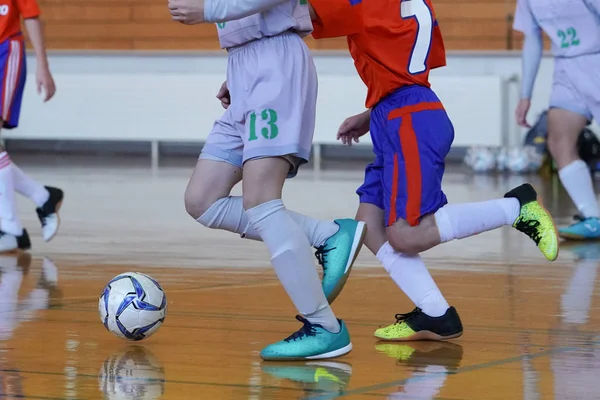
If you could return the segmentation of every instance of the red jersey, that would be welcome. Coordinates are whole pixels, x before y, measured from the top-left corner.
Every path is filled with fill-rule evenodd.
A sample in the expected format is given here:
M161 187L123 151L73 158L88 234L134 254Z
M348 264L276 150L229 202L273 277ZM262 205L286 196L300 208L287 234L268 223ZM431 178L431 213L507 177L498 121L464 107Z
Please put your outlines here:
M339 36L347 36L348 45L358 73L368 89L366 107L370 108L376 104L384 97L397 89L407 85L420 85L429 87L429 70L446 65L445 49L441 33L430 0L309 0L318 16L313 22L314 28L313 35L316 39Z
M26 18L34 18L40 16L40 10L36 1L34 0L0 0L0 43L3 42L21 32L21 17Z

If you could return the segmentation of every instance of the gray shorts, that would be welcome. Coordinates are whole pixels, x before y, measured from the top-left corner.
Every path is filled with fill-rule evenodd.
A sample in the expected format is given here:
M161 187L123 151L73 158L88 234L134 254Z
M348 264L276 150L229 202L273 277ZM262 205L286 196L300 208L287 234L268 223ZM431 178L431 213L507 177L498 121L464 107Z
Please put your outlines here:
M314 132L318 83L316 71L312 57L304 41L295 33L284 33L277 36L254 41L229 51L227 78L232 103L220 119L215 122L199 158L224 161L241 168L244 162L253 158L276 157L284 157L291 163L290 176L294 176L299 166L307 162L310 156Z
M591 120L600 121L600 53L567 58L556 58L555 62L553 82L550 104L550 108L560 108L580 114Z

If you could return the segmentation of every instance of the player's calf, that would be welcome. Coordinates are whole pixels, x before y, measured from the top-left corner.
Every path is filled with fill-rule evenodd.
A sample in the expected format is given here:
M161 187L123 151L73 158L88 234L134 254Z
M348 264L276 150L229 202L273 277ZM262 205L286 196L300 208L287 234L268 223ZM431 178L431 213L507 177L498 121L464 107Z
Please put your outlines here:
M433 215L428 215L423 217L418 225L414 226L409 225L407 221L400 219L386 229L388 241L395 250L403 254L414 255L418 254L440 244L440 235Z

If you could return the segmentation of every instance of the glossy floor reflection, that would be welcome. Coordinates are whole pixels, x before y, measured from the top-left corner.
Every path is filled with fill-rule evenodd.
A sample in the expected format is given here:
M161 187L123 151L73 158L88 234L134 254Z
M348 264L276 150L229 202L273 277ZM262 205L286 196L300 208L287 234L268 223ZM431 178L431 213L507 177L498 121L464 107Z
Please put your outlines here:
M372 334L377 326L393 322L395 313L409 311L413 308L366 250L334 307L339 317L346 319L355 349L347 356L335 360L285 363L261 362L257 352L265 345L297 330L293 307L278 283L261 244L240 239L234 235L206 230L187 220L180 201L187 171L164 171L157 176L135 171L56 169L53 174L39 169L39 178L67 188L63 230L53 243L45 244L35 236L33 255L0 255L0 397L12 399L335 399L537 399L597 399L600 391L600 304L599 287L600 243L564 245L558 262L547 264L532 243L510 228L445 245L424 255L442 291L461 314L465 328L464 337L448 343L425 342L398 344L377 343ZM169 309L164 327L147 341L132 343L117 339L104 329L97 313L97 299L108 279L130 270L148 273L160 282L168 295ZM325 219L350 214L355 204L350 189L361 177L345 174L318 181L300 179L291 185L285 196L296 198L299 210ZM450 175L447 189L457 201L478 200L502 194L512 184L493 178L475 182L472 176ZM552 182L538 182L552 210L566 221L571 210ZM20 209L33 237L36 231L30 204ZM308 189L327 193L326 202L307 195Z

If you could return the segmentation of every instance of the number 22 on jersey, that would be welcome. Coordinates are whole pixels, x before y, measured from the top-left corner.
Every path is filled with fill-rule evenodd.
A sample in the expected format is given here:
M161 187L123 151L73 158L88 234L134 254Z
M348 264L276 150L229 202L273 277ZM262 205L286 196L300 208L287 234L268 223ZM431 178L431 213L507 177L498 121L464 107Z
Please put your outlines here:
M400 14L403 19L414 18L417 23L417 32L410 58L408 69L409 73L414 74L422 73L427 70L426 62L428 57L432 39L433 23L433 19L431 11L424 0L405 0L400 2Z

